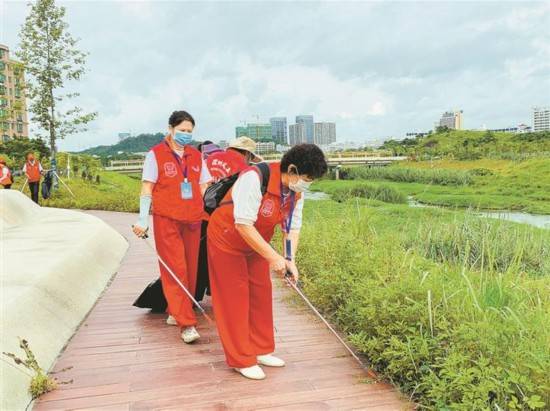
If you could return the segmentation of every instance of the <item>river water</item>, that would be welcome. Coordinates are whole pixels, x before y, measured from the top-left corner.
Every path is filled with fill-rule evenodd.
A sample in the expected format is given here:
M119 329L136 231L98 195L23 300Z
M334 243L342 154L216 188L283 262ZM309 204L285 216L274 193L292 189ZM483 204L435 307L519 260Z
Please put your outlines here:
M473 214L483 217L485 217L506 220L530 225L541 228L550 229L550 215L539 215L521 212L503 210L501 211L485 211L473 212ZM323 192L305 192L305 199L317 201L320 200L326 200L331 199L329 195ZM446 208L444 207L434 206L418 202L412 197L408 197L408 206L415 207Z
M497 211L473 211L472 213L479 216L498 219L506 220L530 225L541 228L550 229L550 215L541 215L505 210L501 210ZM409 206L414 207L445 208L449 208L430 205L418 202L413 197L409 197L408 202Z

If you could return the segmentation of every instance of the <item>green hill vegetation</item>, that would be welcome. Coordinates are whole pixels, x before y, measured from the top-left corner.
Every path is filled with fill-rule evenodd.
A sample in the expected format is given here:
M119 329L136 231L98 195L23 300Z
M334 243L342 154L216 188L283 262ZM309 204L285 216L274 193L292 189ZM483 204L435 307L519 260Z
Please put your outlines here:
M152 147L160 142L164 138L165 134L160 132L153 134L149 133L141 134L135 137L130 137L112 145L101 145L84 150L80 153L101 156L117 156L120 152L125 153L143 153L149 151Z
M533 156L550 155L550 132L514 133L494 132L488 131L454 130L443 129L438 132L429 134L425 136L416 138L407 138L400 141L394 140L387 141L379 148L388 150L394 155L405 155L420 159L436 157L443 157L461 160L472 160L484 158L511 159L519 159Z

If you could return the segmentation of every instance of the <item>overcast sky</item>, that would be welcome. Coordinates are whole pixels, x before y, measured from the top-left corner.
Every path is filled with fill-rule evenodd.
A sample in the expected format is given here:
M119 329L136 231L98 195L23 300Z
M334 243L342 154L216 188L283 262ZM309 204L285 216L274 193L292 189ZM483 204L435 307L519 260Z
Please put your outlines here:
M116 142L118 132L130 131L134 134L165 130L169 113L176 109L187 109L197 120L196 138L233 139L235 126L244 121L268 121L270 116L287 116L290 125L298 114L313 114L315 121L335 121L338 141L363 141L391 136L402 137L407 131L428 131L445 109L463 109L465 128L514 126L521 122L531 124L531 107L550 104L550 2L341 2L333 3L241 2L156 2L86 1L58 2L66 7L70 33L81 39L80 48L90 53L87 74L80 83L68 87L81 92L80 106L100 114L88 132L68 137L60 146L72 150ZM19 29L28 10L25 2L0 0L0 42L17 49Z

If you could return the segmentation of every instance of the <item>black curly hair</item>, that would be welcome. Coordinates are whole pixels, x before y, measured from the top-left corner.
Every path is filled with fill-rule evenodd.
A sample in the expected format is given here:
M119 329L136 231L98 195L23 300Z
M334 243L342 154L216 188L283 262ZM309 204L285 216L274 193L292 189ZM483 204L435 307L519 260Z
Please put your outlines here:
M281 160L280 167L281 172L287 172L290 165L292 164L296 166L300 174L304 175L304 174L313 179L322 177L327 172L328 166L324 155L321 149L314 144L300 144L293 147L287 152L284 155Z
M175 127L182 123L184 121L189 121L192 123L193 127L195 126L195 122L194 118L187 112L182 110L180 111L175 111L170 115L169 120L169 125L173 127Z

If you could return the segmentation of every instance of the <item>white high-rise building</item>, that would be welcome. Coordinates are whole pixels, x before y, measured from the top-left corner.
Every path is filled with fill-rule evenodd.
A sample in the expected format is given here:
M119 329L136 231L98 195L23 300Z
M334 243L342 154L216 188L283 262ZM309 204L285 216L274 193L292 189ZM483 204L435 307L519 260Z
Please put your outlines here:
M288 134L287 121L286 117L271 117L270 121L272 129L272 139L278 144L288 144Z
M331 122L319 122L314 124L314 143L318 145L328 145L336 141L336 128L335 123Z
M303 124L305 128L305 139L302 143L313 143L314 141L314 122L313 115L298 115L300 116L296 116L295 121L296 119L296 124Z
M439 127L447 127L450 129L461 130L463 127L463 110L456 110L454 111L450 111L443 113L439 122Z
M533 132L542 131L550 131L550 107L533 107Z
M307 141L306 132L306 128L304 124L302 123L298 123L300 124L293 124L289 126L289 145L292 146L299 144L306 143Z

